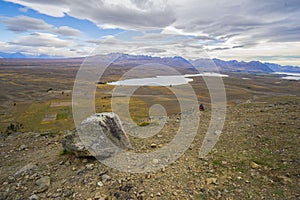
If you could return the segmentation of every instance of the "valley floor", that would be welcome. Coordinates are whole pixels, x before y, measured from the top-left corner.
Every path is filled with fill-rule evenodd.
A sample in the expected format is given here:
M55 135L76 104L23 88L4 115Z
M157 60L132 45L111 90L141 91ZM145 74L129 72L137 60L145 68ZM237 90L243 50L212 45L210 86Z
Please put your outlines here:
M195 77L191 87L200 92L196 98L205 105L205 111L201 113L198 133L188 150L176 161L157 172L138 174L125 173L114 170L91 158L77 158L63 150L61 141L65 133L74 127L72 115L72 89L78 66L72 63L67 66L39 67L30 68L20 67L1 67L0 90L5 92L0 94L0 199L90 199L223 199L300 199L299 183L300 179L300 92L299 81L282 80L275 75L254 75L234 73L223 79L227 97L226 121L219 140L211 152L203 159L198 158L199 150L210 121L210 96L204 80L200 77ZM174 100L175 96L166 88L141 87L131 99L130 109L135 122L147 125L147 109L149 105L160 104L166 106L169 116L168 122L159 134L147 139L130 138L135 152L148 152L155 151L171 141L179 127L178 102ZM99 84L96 95L96 112L112 111L110 107L112 86ZM108 81L118 80L120 70L114 69L109 72ZM114 98L119 103L123 103L122 96Z

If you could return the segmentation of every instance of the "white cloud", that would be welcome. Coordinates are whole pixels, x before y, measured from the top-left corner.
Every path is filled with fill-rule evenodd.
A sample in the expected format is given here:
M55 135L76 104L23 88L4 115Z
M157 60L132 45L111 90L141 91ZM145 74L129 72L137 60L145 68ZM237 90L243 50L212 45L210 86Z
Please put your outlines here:
M7 1L19 4L30 8L44 14L56 17L62 17L66 14L81 19L87 19L102 27L118 27L128 29L144 29L164 27L171 24L175 21L175 14L169 5L166 0L143 0L143 4L136 1L125 0L121 1L111 0L88 0L84 1L76 0L71 1L59 0L52 1L48 0L41 1L35 0L5 0Z
M14 42L9 43L0 41L0 52L4 52L11 53L19 52L24 54L27 55L35 55L35 56L43 54L54 56L72 57L83 56L88 55L93 49L94 48L79 45L74 42L57 40L58 39L47 39L48 43L49 44L45 45L43 44L47 42L45 41L40 41L40 43L35 42L32 46L29 42L27 43L23 41L26 39L30 39L32 42L32 38L21 37ZM61 45L57 45L57 42L63 42L66 46ZM44 38L47 35L43 35ZM54 36L50 36L50 38L52 37Z
M254 60L259 60L265 62L275 62L279 64L288 65L296 65L300 66L300 57L298 53L299 51L300 42L287 42L283 43L273 42L267 43L262 43L258 45L252 46L248 48L230 48L226 50L219 50L213 51L208 53L210 57L214 58L214 57L222 59L229 60L233 59L249 61Z
M67 26L60 26L59 28L55 29L55 32L61 35L68 36L78 36L82 33L78 30Z
M5 1L14 3L22 5L37 11L41 13L55 17L62 17L69 11L66 0L43 0L42 2L38 0L3 0Z
M74 46L75 44L73 41L69 40L65 40L58 38L58 36L53 34L47 33L33 33L33 34L25 36L22 36L15 40L10 43L12 44L24 46L46 47L63 47Z
M229 0L224 3L217 0L203 1L205 0L174 0L170 1L164 0L124 0L120 1L116 0L89 0L83 1L75 0L71 1L63 0L57 0L53 1L47 0L42 1L34 0L5 0L7 1L20 4L44 14L57 17L61 17L66 14L81 19L87 19L93 22L100 27L105 28L115 28L132 29L136 30L160 28L164 29L163 33L172 33L197 36L201 35L205 35L209 37L221 37L234 34L243 35L250 35L253 39L268 38L274 41L300 41L299 29L300 5L297 0L280 1L238 0Z
M54 27L54 26L47 23L43 20L30 17L26 16L18 16L16 17L6 18L2 20L7 27L8 30L15 32L19 32L38 31L45 31L60 34L58 35L69 36L78 36L82 33L78 30L68 26L61 26L57 28Z
M25 32L31 30L47 30L52 28L52 25L47 24L45 21L38 19L25 16L18 16L14 18L7 18L2 21L7 25L7 29L16 32Z

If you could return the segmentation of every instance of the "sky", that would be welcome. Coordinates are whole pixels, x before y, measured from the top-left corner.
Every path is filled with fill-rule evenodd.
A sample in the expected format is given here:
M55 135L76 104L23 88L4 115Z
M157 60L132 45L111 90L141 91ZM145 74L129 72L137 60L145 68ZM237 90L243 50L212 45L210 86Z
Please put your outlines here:
M64 57L76 57L117 52L136 55L169 56L182 56L188 59L195 59L205 57L227 60L242 60L246 61L257 60L264 62L272 62L284 65L300 65L300 5L299 0L208 0L83 0L0 0L0 52L11 53L22 53L31 56L45 55Z

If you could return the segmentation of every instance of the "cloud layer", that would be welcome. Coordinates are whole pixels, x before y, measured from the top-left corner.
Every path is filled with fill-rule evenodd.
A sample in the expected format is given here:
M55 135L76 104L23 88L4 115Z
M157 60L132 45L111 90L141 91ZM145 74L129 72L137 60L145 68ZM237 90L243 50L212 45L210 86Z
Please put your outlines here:
M51 25L40 19L38 19L26 16L18 16L16 17L6 18L2 21L7 27L8 30L15 32L20 32L37 31L35 30L42 31L47 31L59 34L65 36L76 36L80 35L80 31L76 29L66 26L61 26L57 28L56 28L52 25Z
M118 28L125 30L133 30L139 32L140 36L116 37L109 39L105 37L96 40L92 39L86 41L84 49L97 45L110 44L121 50L127 50L129 45L138 52L142 49L148 50L149 53L164 55L171 54L179 54L189 50L193 57L197 55L199 48L203 48L212 56L217 56L221 58L233 58L249 60L266 56L289 56L299 60L300 24L300 5L298 0L288 0L284 1L278 0L269 1L249 0L230 0L226 1L214 0L207 1L201 0L129 0L87 0L83 1L75 0L71 1L63 0L46 0L42 1L36 0L6 0L4 1L15 3L43 14L55 17L71 16L75 18L90 21L101 28L107 29ZM42 20L24 16L20 16L3 20L9 30L16 32L34 31L39 32L43 31L53 34L77 37L81 34L79 30L72 28L67 25L59 27L54 27ZM170 34L178 36L186 36L179 40L174 40L176 44L168 43L167 47L174 50L164 49L157 44L157 41L163 43L170 38ZM13 44L20 44L21 38ZM142 40L137 44L135 40ZM53 35L49 37L53 40Z

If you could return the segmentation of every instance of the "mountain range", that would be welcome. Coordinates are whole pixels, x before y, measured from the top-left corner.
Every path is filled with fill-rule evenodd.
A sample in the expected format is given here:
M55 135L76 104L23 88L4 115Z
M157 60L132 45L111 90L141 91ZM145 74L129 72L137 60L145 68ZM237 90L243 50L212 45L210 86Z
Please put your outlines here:
M194 60L188 60L184 58L179 56L171 57L156 57L144 55L132 55L120 53L110 53L112 54L90 56L87 58L93 58L97 60L105 59L114 60L113 65L132 67L145 64L153 63L157 63L173 67L180 68L190 69L191 70L195 68L201 71L213 71L217 69L222 72L233 72L256 73L268 73L279 72L300 73L300 67L296 66L283 66L278 64L272 63L265 63L258 61L251 61L249 62L233 60L227 61L215 58L213 59L202 58ZM7 59L39 59L46 60L51 59L52 61L59 60L66 60L64 61L75 59L73 58L63 58L53 57L46 55L32 56L28 56L21 53L12 53L14 54L4 53L0 52L0 58ZM82 61L86 58L84 57L80 58L74 58L78 61L82 60Z

